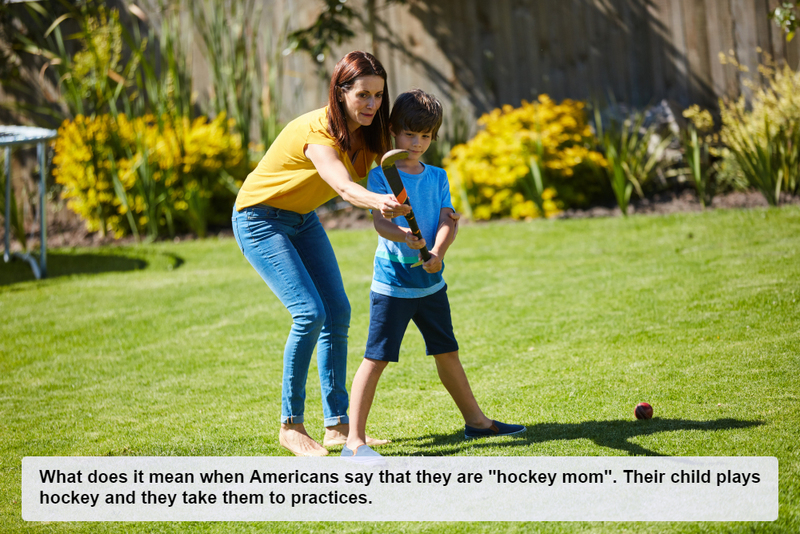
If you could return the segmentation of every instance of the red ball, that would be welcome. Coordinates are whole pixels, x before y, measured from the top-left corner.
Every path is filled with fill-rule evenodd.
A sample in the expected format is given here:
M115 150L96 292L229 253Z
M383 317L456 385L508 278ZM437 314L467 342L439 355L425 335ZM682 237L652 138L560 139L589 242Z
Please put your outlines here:
M642 402L636 405L634 413L637 419L651 419L653 414L653 409L651 405L646 402Z

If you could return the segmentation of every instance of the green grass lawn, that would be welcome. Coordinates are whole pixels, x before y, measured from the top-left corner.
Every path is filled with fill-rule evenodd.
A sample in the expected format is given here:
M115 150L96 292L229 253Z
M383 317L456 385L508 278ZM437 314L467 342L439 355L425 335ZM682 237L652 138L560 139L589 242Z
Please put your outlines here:
M380 451L387 455L454 455L585 456L636 455L698 456L777 456L780 468L780 519L773 523L345 523L26 523L20 516L21 459L25 456L82 455L189 456L288 456L278 445L282 351L291 319L229 238L117 248L50 251L50 279L32 282L26 263L0 266L0 532L417 532L798 532L800 524L800 208L781 209L713 212L667 216L464 225L447 258L446 277L462 359L480 404L489 417L528 425L525 439L462 441L463 421L438 380L432 360L425 356L421 335L411 326L399 362L385 371L370 419L369 433L394 440ZM362 357L368 325L368 295L376 237L371 230L330 232L353 308L348 368L352 377ZM319 383L312 368L308 385L307 427L315 438L322 438ZM654 405L655 419L640 423L633 418L633 405L644 400Z

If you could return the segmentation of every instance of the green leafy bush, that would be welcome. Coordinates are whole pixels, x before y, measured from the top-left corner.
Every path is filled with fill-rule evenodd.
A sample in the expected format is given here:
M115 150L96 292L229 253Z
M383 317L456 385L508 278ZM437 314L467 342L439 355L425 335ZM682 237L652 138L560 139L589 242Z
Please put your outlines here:
M714 120L709 110L703 110L696 104L684 110L683 115L689 122L681 133L680 138L684 154L684 160L687 166L684 172L689 176L696 190L700 204L704 208L710 204L716 192L718 183L715 179L715 159L720 154L719 135L714 133Z
M660 138L657 133L657 126L653 123L646 127L645 114L637 111L620 123L612 121L607 129L604 125L600 111L595 108L595 124L598 140L607 162L605 173L621 211L626 217L631 194L634 189L640 198L644 198L643 186L649 181L661 163L664 152L672 139L671 134Z

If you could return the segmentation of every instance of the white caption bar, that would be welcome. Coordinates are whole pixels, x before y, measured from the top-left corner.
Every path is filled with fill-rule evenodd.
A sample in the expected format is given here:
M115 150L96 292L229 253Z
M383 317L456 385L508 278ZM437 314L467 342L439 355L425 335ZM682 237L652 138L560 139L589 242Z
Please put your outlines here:
M435 521L769 521L778 519L778 460L773 457L405 457L384 457L385 464L374 466L355 465L340 458L234 457L25 457L22 463L22 518L28 521Z

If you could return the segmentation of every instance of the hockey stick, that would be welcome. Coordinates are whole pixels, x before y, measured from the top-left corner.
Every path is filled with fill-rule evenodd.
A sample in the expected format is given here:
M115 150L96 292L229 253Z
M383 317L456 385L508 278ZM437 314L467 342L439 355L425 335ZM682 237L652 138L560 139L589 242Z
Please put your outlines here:
M388 152L384 155L381 161L381 165L383 172L392 191L400 203L411 206L410 202L398 170L395 163L399 160L408 158L408 152L404 150L396 149ZM419 239L423 239L412 210L405 217L411 231ZM427 247L419 249L422 260L412 265L414 267L421 265L431 257Z

